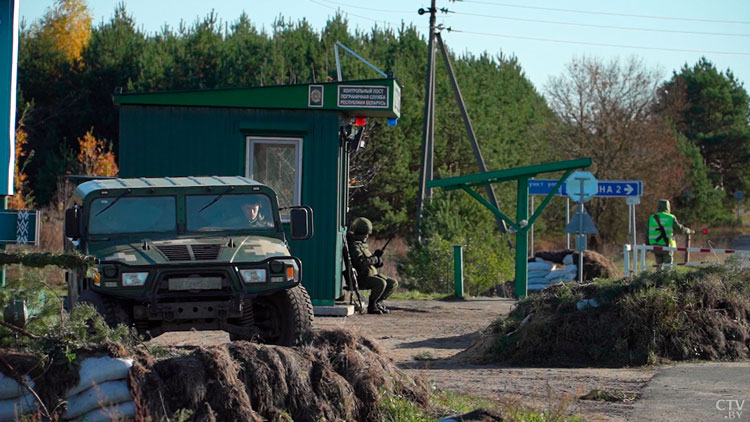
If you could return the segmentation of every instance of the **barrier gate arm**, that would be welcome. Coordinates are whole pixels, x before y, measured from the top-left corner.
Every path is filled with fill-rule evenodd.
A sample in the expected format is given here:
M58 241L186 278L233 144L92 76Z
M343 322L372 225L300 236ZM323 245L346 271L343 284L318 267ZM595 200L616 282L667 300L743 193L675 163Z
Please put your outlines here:
M514 168L433 180L427 181L427 188L442 188L446 190L463 190L487 208L497 217L508 223L516 232L515 282L514 293L516 297L521 298L526 296L528 287L527 238L527 233L530 228L554 195L558 192L564 182L574 170L591 166L591 158L576 159ZM508 181L517 181L516 222L506 215L476 191L474 187ZM564 175L559 179L555 186L529 218L528 214L529 184L530 178L542 173L556 172L565 171ZM520 223L526 219L525 225Z

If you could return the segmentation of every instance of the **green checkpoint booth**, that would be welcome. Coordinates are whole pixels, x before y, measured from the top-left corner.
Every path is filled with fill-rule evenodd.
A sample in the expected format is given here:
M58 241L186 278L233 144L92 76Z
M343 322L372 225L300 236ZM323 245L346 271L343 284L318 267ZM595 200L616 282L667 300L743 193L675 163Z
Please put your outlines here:
M349 181L349 154L360 140L362 128L354 124L356 118L387 118L392 125L400 115L400 86L394 78L310 84L150 93L115 93L114 100L119 107L119 155L120 177L241 176L252 178L273 188L279 197L279 206L307 205L313 208L315 222L313 239L289 243L293 253L302 260L304 271L303 282L315 306L330 306L343 294L342 275L342 243L346 229Z

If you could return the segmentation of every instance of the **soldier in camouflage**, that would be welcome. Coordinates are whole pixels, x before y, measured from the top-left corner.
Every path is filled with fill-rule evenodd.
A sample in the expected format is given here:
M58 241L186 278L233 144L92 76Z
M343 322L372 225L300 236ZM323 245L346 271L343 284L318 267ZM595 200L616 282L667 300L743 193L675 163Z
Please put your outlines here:
M383 265L382 250L378 249L374 254L370 252L367 242L367 238L372 232L372 224L368 218L360 217L354 220L350 226L349 247L352 263L358 274L357 278L360 289L371 289L368 307L368 314L380 314L389 313L387 307L383 304L383 300L387 299L399 284L395 279L379 274L377 269Z

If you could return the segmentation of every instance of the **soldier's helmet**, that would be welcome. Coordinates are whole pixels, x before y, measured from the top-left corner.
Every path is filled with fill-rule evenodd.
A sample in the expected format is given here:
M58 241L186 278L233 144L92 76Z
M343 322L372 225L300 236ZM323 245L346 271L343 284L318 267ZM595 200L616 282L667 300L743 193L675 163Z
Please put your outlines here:
M370 220L366 218L362 217L357 217L352 223L350 227L354 235L363 235L367 234L368 235L372 233L372 224Z
M658 212L662 212L671 213L671 209L669 200L665 199L660 199L658 203Z

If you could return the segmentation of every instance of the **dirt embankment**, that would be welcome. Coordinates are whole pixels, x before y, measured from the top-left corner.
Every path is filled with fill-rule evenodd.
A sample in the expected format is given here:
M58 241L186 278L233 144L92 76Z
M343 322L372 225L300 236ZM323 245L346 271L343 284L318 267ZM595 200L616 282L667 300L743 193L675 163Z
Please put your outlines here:
M82 349L75 351L76 356L99 354L134 358L135 362L130 371L129 388L135 405L137 420L168 420L179 415L190 414L190 420L197 422L239 422L282 421L313 422L322 420L374 422L383 420L384 408L379 404L387 398L397 397L409 402L418 409L429 410L430 389L423 381L410 377L392 363L372 340L346 330L332 329L312 331L302 346L293 348L258 344L242 341L206 346L160 349L139 346L129 351L113 343L108 347L99 347L95 350ZM63 357L59 365L46 363L31 355L2 351L0 358L13 367L12 378L28 375L37 382L40 397L54 420L65 412L67 390L76 383L74 367ZM157 352L165 355L157 358L153 354Z

